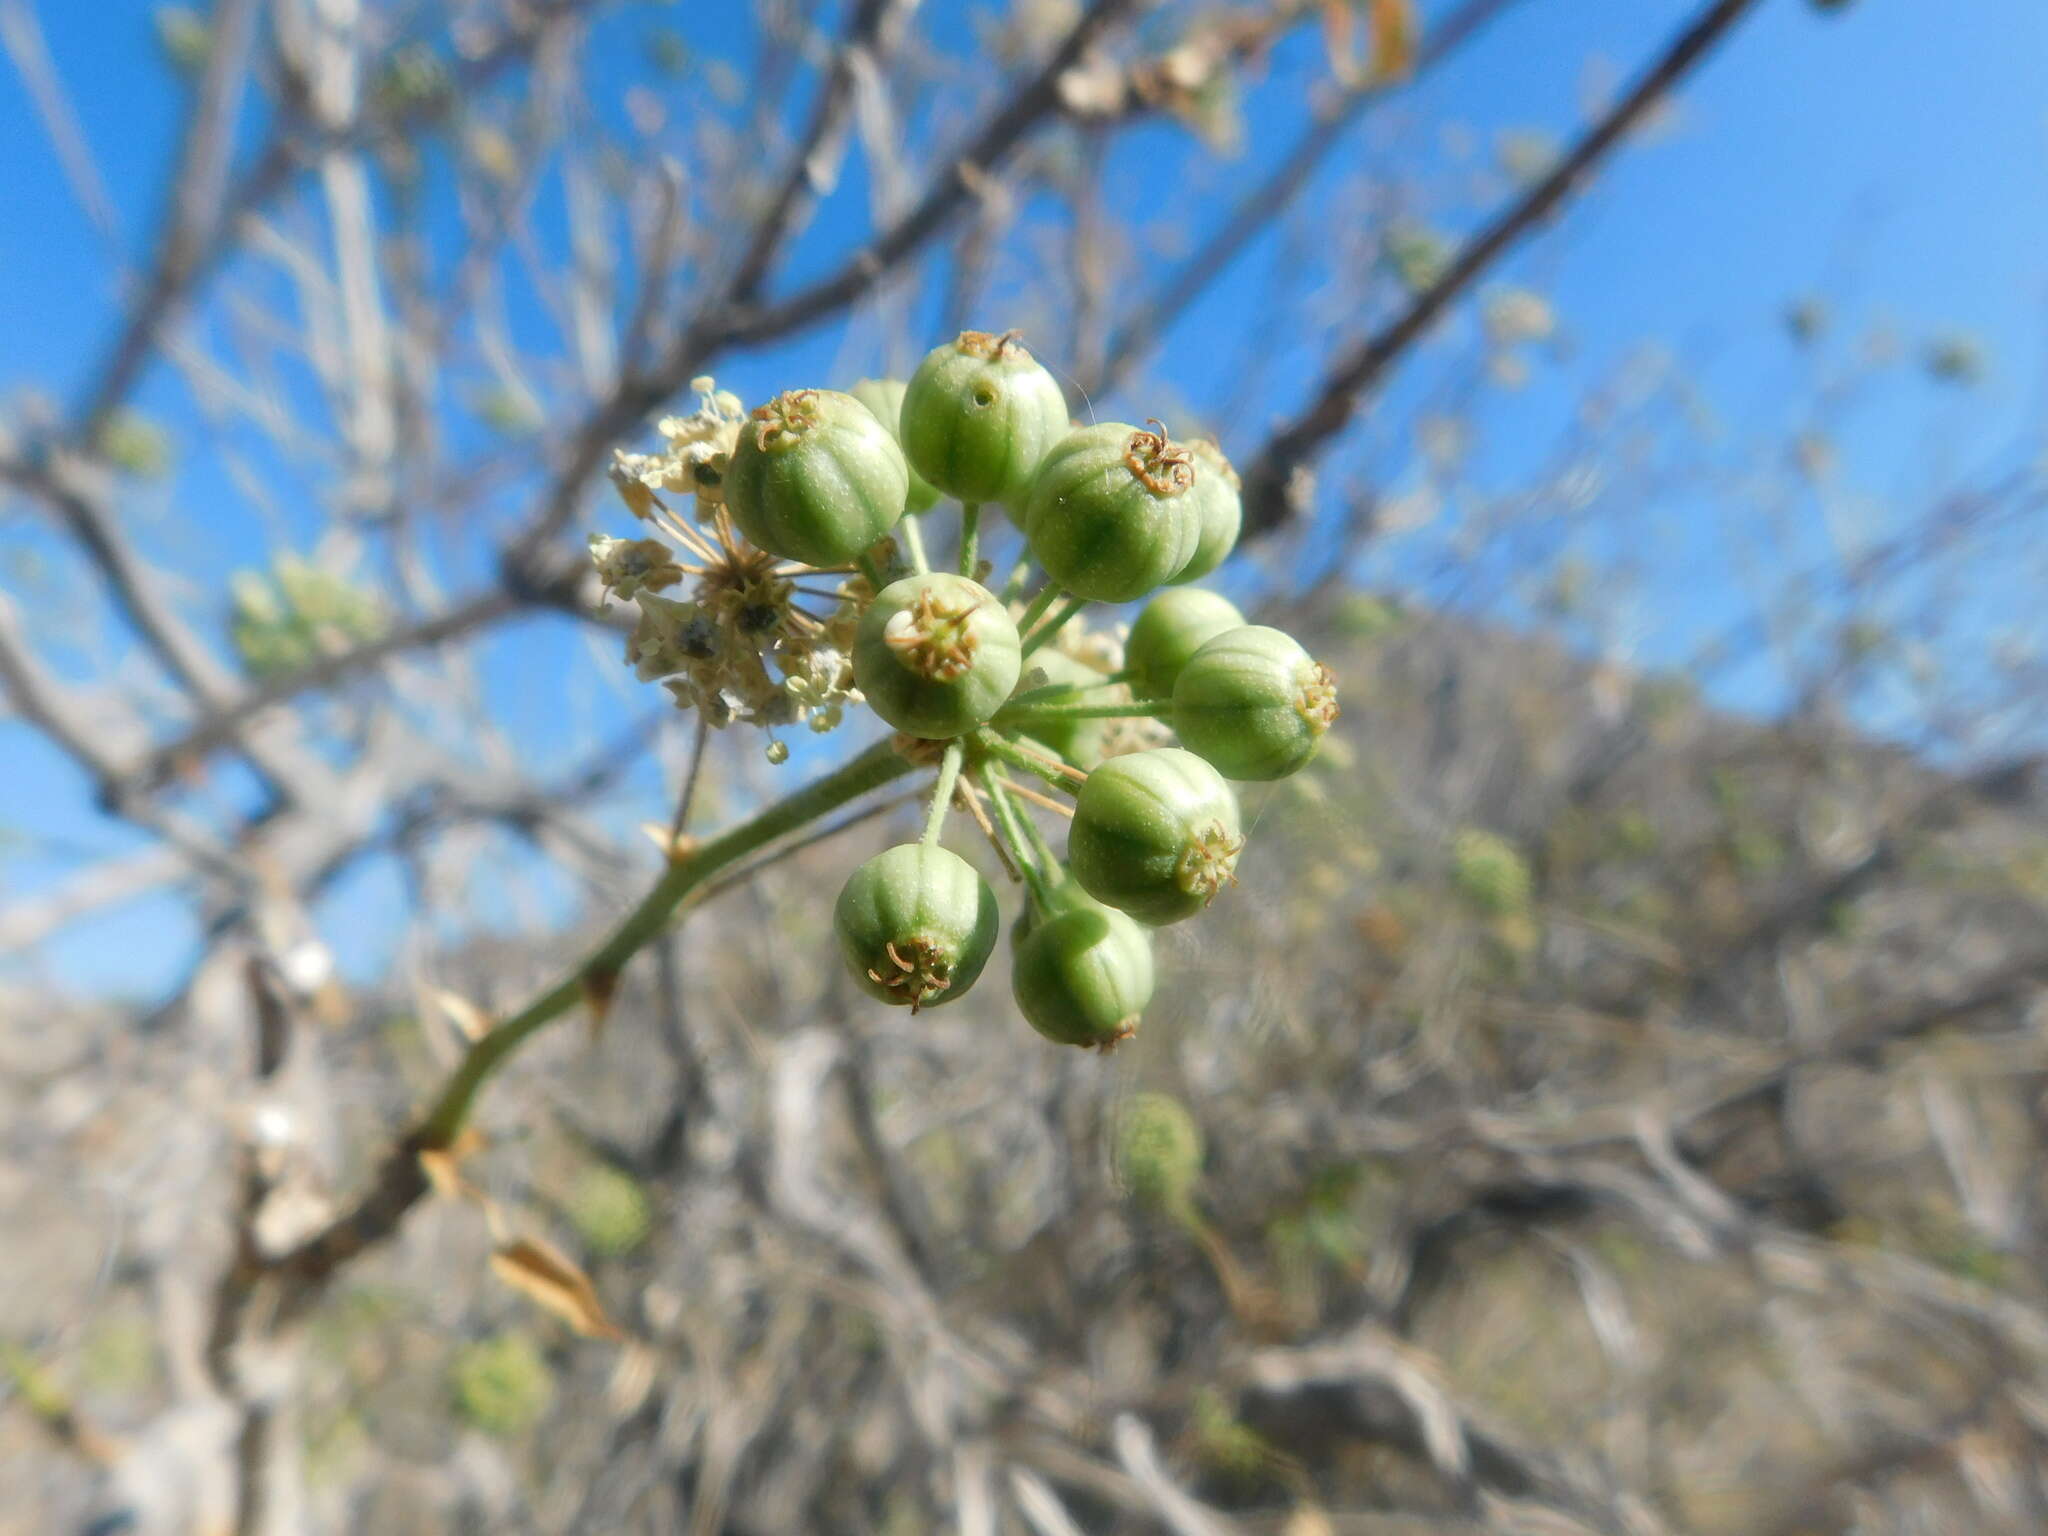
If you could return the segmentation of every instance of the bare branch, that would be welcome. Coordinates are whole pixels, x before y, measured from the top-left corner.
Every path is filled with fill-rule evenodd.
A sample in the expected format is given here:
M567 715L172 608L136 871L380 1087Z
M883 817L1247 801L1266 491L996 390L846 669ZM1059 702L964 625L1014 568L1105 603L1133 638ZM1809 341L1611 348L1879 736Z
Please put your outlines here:
M91 225L112 246L119 236L112 201L81 126L60 81L35 13L28 0L0 0L0 41L23 80L60 163Z
M1292 480L1347 424L1362 397L1455 300L1510 249L1555 211L1658 102L1707 58L1716 43L1757 6L1757 0L1714 0L1685 27L1641 76L1545 177L1471 239L1438 277L1401 314L1330 367L1310 404L1269 438L1243 470L1244 534L1251 537L1270 532L1297 512Z
M1146 354L1156 348L1179 316L1228 269L1245 247L1291 204L1326 157L1373 107L1398 96L1416 79L1452 57L1518 0L1466 0L1427 31L1412 74L1393 81L1373 79L1348 89L1333 105L1320 111L1294 147L1259 185L1239 200L1200 247L1147 297L1121 318L1107 344L1101 366L1087 386L1091 394L1116 389Z
M168 317L228 225L227 172L235 141L235 123L260 6L257 0L220 0L209 14L207 62L183 130L178 167L166 192L159 235L153 243L154 263L127 326L74 413L74 442L90 445L131 386L157 342L161 323ZM245 198L264 193L278 184L285 164L281 156L264 156L242 190Z
M849 16L844 37L820 90L808 125L795 147L774 194L756 221L726 289L733 303L748 304L755 299L784 241L795 224L805 190L816 186L820 177L818 161L841 130L851 101L858 55L875 54L878 63L886 58L895 37L914 9L916 0L859 0Z

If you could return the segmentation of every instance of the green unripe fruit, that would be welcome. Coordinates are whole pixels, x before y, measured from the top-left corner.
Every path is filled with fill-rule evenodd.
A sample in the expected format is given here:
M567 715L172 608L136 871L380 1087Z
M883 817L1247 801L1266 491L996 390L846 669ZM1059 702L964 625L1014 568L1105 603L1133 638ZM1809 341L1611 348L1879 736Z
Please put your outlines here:
M1192 753L1176 748L1164 748L1114 757L1090 772L1077 797L1067 852L1074 877L1090 896L1154 926L1176 923L1201 911L1233 876L1243 841L1236 795L1213 767Z
M900 409L901 439L910 463L933 487L964 502L1020 502L1042 458L1069 429L1070 417L1057 380L1009 333L1000 336L970 331L930 351L906 386Z
M1036 692L1030 707L1104 703L1114 696L1102 687L1104 675L1075 658L1048 646L1037 651L1027 662L1017 688L1018 693ZM1089 769L1102 760L1102 744L1111 721L1099 718L1034 721L1028 728L1028 735L1076 767ZM1055 686L1066 690L1060 694L1041 691Z
M1216 570L1234 549L1242 524L1241 480L1217 444L1207 439L1198 439L1189 444L1196 474L1193 490L1199 516L1199 538L1194 554L1173 581L1180 584L1198 579Z
M740 432L725 479L725 503L740 532L762 549L818 567L852 561L891 528L903 514L909 487L909 469L895 440L868 408L848 394L821 390L788 391L753 411Z
M1021 670L1021 643L1014 623L996 595L965 576L936 572L906 577L882 589L861 619L853 647L854 678L877 715L901 732L928 739L950 739L991 718L1013 692Z
M849 393L869 409L901 447L900 413L906 386L900 379L860 379ZM908 467L909 480L905 511L914 514L929 510L939 500L939 492L918 474L914 467Z
M1136 923L1120 912L1091 905L1073 906L1047 915L1017 945L1013 966L1013 995L1020 1010L1036 1032L1056 1043L1107 1050L1134 1033L1155 986L1155 970L1149 937Z
M1185 745L1231 779L1272 781L1296 773L1314 757L1325 733L1338 716L1334 675L1281 630L1255 625L1228 631L1205 643L1181 670L1172 692L1174 729Z
M912 1011L949 1002L965 993L982 972L1000 933L1000 915L993 890L968 863L943 847L907 843L884 851L863 863L843 886L835 909L834 924L839 946L851 974L864 991L884 1002L911 1007Z
M1149 1092L1135 1095L1125 1109L1118 1140L1118 1165L1127 1188L1136 1199L1167 1210L1185 1209L1203 1164L1204 1146L1201 1132L1189 1110L1176 1099L1163 1093Z
M1180 574L1196 551L1201 533L1200 506L1192 491L1197 476L1189 450L1158 431L1108 423L1074 430L1056 444L1040 466L1025 503L1025 530L1031 552L1056 583L1075 595L1096 601L1121 602L1141 597Z
M1246 621L1235 605L1219 594L1200 588L1178 588L1160 593L1142 611L1127 636L1124 661L1137 695L1149 699L1170 698L1182 668L1204 644L1219 635L1244 626Z

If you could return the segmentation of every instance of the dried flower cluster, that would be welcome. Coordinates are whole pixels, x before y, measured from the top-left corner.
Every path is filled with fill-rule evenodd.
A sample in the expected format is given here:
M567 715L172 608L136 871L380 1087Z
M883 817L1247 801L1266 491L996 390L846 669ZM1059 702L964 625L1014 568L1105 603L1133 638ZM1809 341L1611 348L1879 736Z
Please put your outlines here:
M696 709L715 728L739 721L769 730L771 758L787 755L773 730L800 722L817 733L840 724L846 704L861 698L853 685L850 652L853 630L872 590L866 579L845 569L822 570L757 549L737 532L725 507L725 479L746 413L738 398L702 376L691 383L699 403L694 413L664 417L657 426L666 446L658 453L616 452L610 478L629 510L662 537L623 539L593 533L589 541L593 563L608 594L639 607L639 619L626 643L625 659L642 681L661 681L682 709ZM663 495L690 497L692 515L680 518ZM688 597L662 595L687 583Z

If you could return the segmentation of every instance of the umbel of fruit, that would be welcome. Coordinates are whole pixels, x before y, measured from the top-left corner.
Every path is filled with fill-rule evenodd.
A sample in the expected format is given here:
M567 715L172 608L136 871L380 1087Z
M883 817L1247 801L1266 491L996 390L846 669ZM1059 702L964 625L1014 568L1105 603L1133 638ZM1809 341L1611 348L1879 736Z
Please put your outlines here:
M981 972L999 936L1000 916L995 894L977 872L957 855L937 845L907 844L890 848L863 863L842 887L833 920L840 951L855 981L873 997L914 1010L949 1002L968 991Z
M724 501L741 532L761 549L815 566L843 565L866 550L898 521L906 505L910 472L894 438L869 409L852 396L834 391L804 389L785 392L752 412L741 431L727 472Z
M1031 552L1054 582L1078 597L1107 602L1131 601L1168 582L1186 567L1198 547L1201 530L1200 506L1191 493L1197 475L1188 449L1159 430L1107 423L1071 431L1052 448L1038 469L1025 504L1025 529Z
M1123 913L1089 903L1064 905L1032 926L1017 945L1013 962L1013 996L1024 1017L1039 1034L1056 1043L1107 1050L1134 1033L1155 984L1153 955L1147 933Z
M1219 634L1245 626L1244 617L1231 601L1210 590L1189 587L1160 592L1140 613L1125 642L1125 666L1138 697L1149 699L1169 699L1182 667L1202 646Z
M1025 496L1039 462L1070 427L1066 403L1055 378L1009 332L999 336L970 330L930 351L907 384L900 407L901 442L912 467L937 489L964 502L1018 503Z
M929 739L950 739L988 720L1010 696L1021 670L1021 645L1015 625L1000 601L979 583L951 573L933 572L903 578L882 589L860 620L853 648L854 681L878 716L901 732Z
M1172 724L1184 744L1231 779L1258 781L1280 779L1300 770L1315 756L1325 733L1338 716L1334 676L1286 633L1268 626L1246 626L1225 632L1206 642L1182 668L1172 690Z
M900 412L906 388L904 381L891 378L859 380L849 392L871 411L901 447ZM939 500L939 492L911 466L905 511L914 515L929 510Z
M1047 646L1030 657L1018 685L1018 694L1033 693L1032 707L1101 702L1109 696L1101 690L1105 675L1073 657ZM1093 768L1102 758L1102 743L1111 722L1105 718L1050 718L1031 723L1028 734L1072 765L1085 769ZM1057 693L1041 691L1055 688L1063 690Z
M1176 583L1186 583L1210 574L1222 564L1236 545L1242 522L1241 481L1218 445L1209 439L1196 439L1188 445L1195 470L1195 482L1192 492L1196 499L1200 528L1197 546L1187 565L1172 579Z
M1243 840L1236 796L1213 767L1187 750L1164 748L1114 757L1091 771L1076 800L1067 849L1073 876L1088 894L1144 923L1157 926L1177 922L1200 912L1232 877Z

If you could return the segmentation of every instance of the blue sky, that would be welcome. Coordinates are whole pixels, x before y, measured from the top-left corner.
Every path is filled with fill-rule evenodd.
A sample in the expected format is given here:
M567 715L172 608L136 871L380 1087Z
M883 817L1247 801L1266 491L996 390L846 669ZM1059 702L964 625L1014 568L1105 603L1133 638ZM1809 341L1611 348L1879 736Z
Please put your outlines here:
M1543 284L1562 315L1571 350L1485 413L1487 472L1509 485L1539 461L1586 387L1647 342L1683 352L1732 437L1775 431L1804 369L1777 320L1795 296L1824 293L1846 327L1885 315L1907 348L1954 329L1980 338L1991 360L1987 380L1968 395L1905 378L1857 416L1844 455L1871 486L1899 492L1923 476L1930 441L1964 462L1992 461L2037 428L2043 303L2048 293L2048 9L2034 0L1981 0L1970 7L1864 0L1826 16L1799 0L1769 0L1686 91L1675 130L1626 149L1592 195L1506 273ZM1464 174L1458 143L1531 128L1564 138L1582 118L1591 82L1624 79L1695 7L1670 0L1524 0L1478 42L1352 138L1324 181L1329 189L1367 163L1442 182ZM11 409L28 389L70 396L101 347L119 290L117 266L65 183L16 75L0 72L0 399ZM41 0L35 7L115 206L123 250L140 247L173 149L183 93L161 65L147 3ZM231 570L308 536L319 510L313 497L257 512L233 488L201 430L168 484L139 491L130 510L142 544L204 592ZM590 683L591 653L559 625L536 625L495 646L486 675L517 740L563 761L616 725L625 706ZM98 817L69 765L18 728L0 725L10 825L58 843L0 862L0 898L40 888L72 864L68 854L130 845L132 835ZM1738 519L1741 508L1673 505L1669 558L1649 560L1644 659L1672 660L1729 613L1733 570L1714 576L1716 519ZM157 901L97 920L49 950L47 964L69 982L148 989L174 978L191 942L190 918ZM1194 394L1221 389L1210 336L1234 326L1290 248L1282 233L1258 243L1226 283L1164 339ZM1304 90L1321 68L1308 38L1275 59L1268 87L1250 100L1244 158L1184 184L1193 199L1241 182L1286 147ZM734 7L632 7L601 29L595 46L635 68L651 27L681 27L701 60L724 56L743 67L750 41ZM373 866L336 900L330 930L353 969L374 969L387 936L369 916L401 892L392 870ZM865 184L858 163L792 254L791 277L830 265L865 227ZM727 379L751 398L858 351L860 340L825 331ZM1187 146L1181 129L1161 124L1130 135L1113 159L1112 185L1138 197ZM1325 338L1302 336L1276 352L1267 407L1277 415L1307 388ZM0 585L31 587L45 547L19 517L0 527ZM139 404L183 435L195 422L174 381L153 374ZM965 51L970 8L932 2L920 23L936 47ZM1429 385L1427 357L1390 390L1386 422ZM58 658L84 676L97 661L87 609L77 644ZM1261 422L1225 422L1226 446L1250 445ZM1454 230L1481 210L1465 201L1440 210ZM1398 550L1367 570L1374 579L1400 579ZM1755 681L1728 701L1766 707L1769 692ZM478 575L449 544L450 582ZM557 700L580 699L566 731Z

